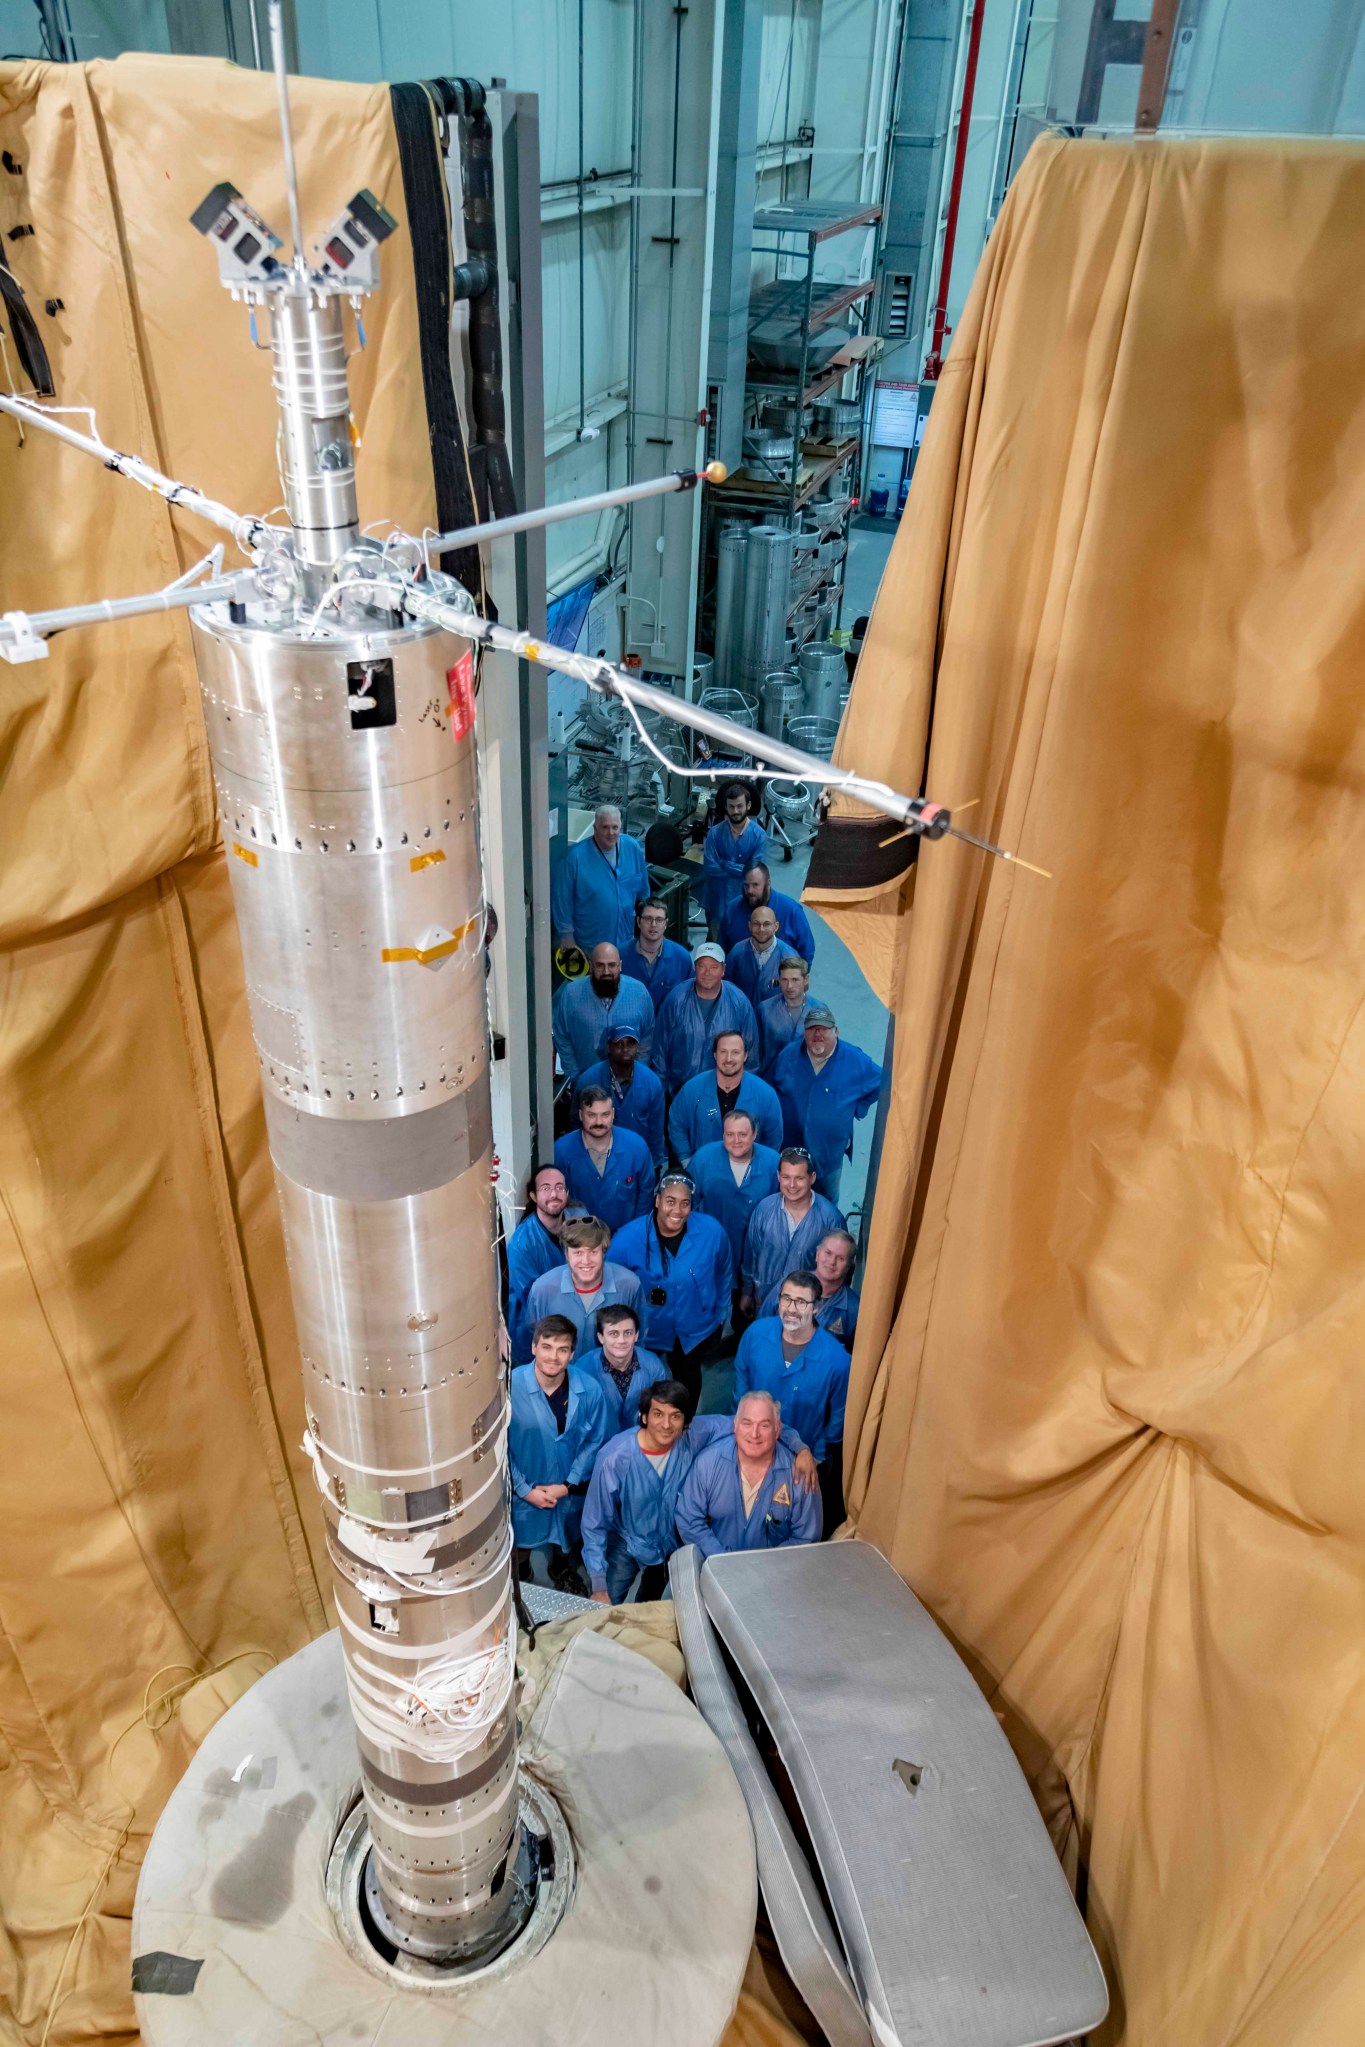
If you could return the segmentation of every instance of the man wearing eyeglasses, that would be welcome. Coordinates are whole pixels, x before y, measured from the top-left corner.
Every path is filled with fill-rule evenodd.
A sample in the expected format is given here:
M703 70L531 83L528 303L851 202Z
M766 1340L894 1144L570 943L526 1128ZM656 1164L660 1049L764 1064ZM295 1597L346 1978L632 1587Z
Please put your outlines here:
M821 1469L822 1493L829 1468L837 1455L841 1467L845 1408L850 1368L849 1354L815 1322L815 1309L821 1294L821 1283L813 1272L797 1270L783 1278L778 1295L778 1316L760 1318L745 1331L736 1354L734 1388L736 1407L748 1392L767 1392L779 1404L785 1420L811 1449ZM831 1533L834 1523L827 1520L825 1533Z
M757 1204L746 1229L741 1267L741 1312L751 1319L764 1296L790 1271L811 1269L819 1241L831 1231L846 1229L845 1218L830 1200L814 1192L814 1165L810 1153L802 1145L790 1145L779 1154L778 1191Z

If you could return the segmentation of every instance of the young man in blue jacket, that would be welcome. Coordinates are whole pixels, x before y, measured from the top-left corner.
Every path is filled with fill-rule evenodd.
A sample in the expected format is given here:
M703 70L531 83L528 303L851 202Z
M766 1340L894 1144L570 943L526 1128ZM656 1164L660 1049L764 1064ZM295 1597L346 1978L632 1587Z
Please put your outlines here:
M651 897L637 908L634 940L621 951L623 974L642 984L650 995L656 1013L672 988L690 979L692 974L691 956L686 947L667 937L668 907L661 899Z
M525 1359L529 1354L530 1326L526 1319L526 1304L532 1284L543 1274L562 1267L565 1261L561 1238L564 1211L569 1197L563 1173L555 1163L536 1167L528 1178L525 1213L506 1243L508 1294L505 1320L513 1359Z
M777 1404L767 1392L751 1391L744 1395L734 1416L731 1439L718 1441L696 1457L680 1491L677 1507L677 1530L681 1541L693 1543L705 1558L726 1552L782 1547L791 1543L811 1543L819 1539L822 1516L818 1492L803 1491L795 1475L795 1459L780 1438L781 1419Z
M717 1441L733 1441L733 1420L728 1414L692 1418L693 1402L686 1386L667 1379L646 1386L638 1404L638 1428L633 1425L611 1439L599 1454L583 1512L582 1529L583 1556L597 1603L621 1604L637 1574L641 1575L638 1599L661 1598L667 1582L667 1561L678 1544L676 1517L678 1493L697 1455ZM783 1429L781 1439L792 1457L795 1484L809 1495L818 1487L814 1458L793 1430Z
M596 1314L602 1306L623 1302L641 1315L645 1298L636 1275L618 1263L605 1258L612 1241L611 1231L600 1219L592 1215L572 1218L564 1222L561 1236L566 1264L539 1277L530 1288L523 1320L531 1329L543 1315L565 1315L577 1332L577 1355L586 1355L596 1348Z
M777 994L780 965L785 953L778 939L775 913L769 906L759 906L750 914L748 935L727 951L726 978L746 995L756 1012L763 1003Z
M659 1078L641 1056L640 1036L633 1026L623 1023L608 1027L605 1057L580 1073L576 1085L579 1096L587 1086L605 1087L614 1105L616 1128L632 1130L646 1142L657 1173L666 1166L664 1090Z
M768 845L766 830L750 814L756 800L747 784L736 781L725 785L718 795L722 816L707 832L703 847L704 901L710 934L714 937L726 912L741 897L743 875L754 863L763 861Z
M609 1424L605 1397L593 1377L571 1370L576 1331L568 1318L549 1314L536 1324L532 1338L532 1362L515 1368L510 1375L508 1459L513 1498L513 1527L518 1577L530 1578L532 1550L547 1550L550 1582L563 1590L582 1590L578 1559L582 1503L598 1452L607 1437Z
M635 1310L621 1302L598 1309L596 1320L598 1347L575 1360L575 1369L591 1374L601 1386L606 1400L612 1437L628 1426L638 1407L641 1395L649 1386L668 1377L668 1368L655 1353L638 1345L639 1319Z
M812 1004L804 1017L804 1043L791 1042L778 1057L773 1068L773 1084L782 1100L786 1142L803 1144L814 1157L817 1191L837 1203L844 1157L851 1144L855 1120L865 1117L878 1101L883 1079L882 1067L858 1047L840 1041L833 1013L824 1005Z
M747 1071L747 1052L742 1033L732 1030L719 1031L713 1042L711 1066L687 1082L676 1094L668 1115L669 1138L675 1155L686 1169L700 1146L721 1139L724 1116L733 1108L749 1111L759 1140L776 1150L781 1147L783 1126L781 1104L776 1092L764 1081Z
M572 1200L603 1221L613 1233L652 1206L655 1175L653 1160L645 1140L632 1130L616 1128L614 1103L606 1088L589 1085L578 1090L577 1101L580 1129L563 1135L555 1144L555 1161L563 1173Z
M653 1213L628 1224L612 1242L613 1260L638 1280L644 1302L642 1329L647 1346L668 1362L672 1372L699 1400L703 1368L720 1356L722 1332L732 1304L733 1264L725 1232L708 1216L693 1212L693 1186L686 1174L668 1173L660 1180Z
M805 961L788 952L779 962L777 978L778 992L764 1000L756 1010L760 1046L759 1061L762 1077L771 1084L777 1058L794 1039L800 1041L803 1036L806 1016L814 1001L810 991L810 974Z

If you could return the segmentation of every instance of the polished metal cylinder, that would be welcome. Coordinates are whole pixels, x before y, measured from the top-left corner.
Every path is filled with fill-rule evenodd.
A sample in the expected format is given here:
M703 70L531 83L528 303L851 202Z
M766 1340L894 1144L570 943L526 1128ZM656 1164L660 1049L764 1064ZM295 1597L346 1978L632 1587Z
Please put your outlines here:
M716 686L735 688L739 683L742 649L744 602L744 568L749 528L743 522L727 522L721 529L717 543L717 559L714 679Z
M839 717L839 690L847 679L847 667L844 649L830 641L816 639L802 648L798 662L803 688L803 708L806 715L826 719Z
M233 623L218 604L194 614L195 639L224 839L231 874L304 1371L309 1450L320 1489L375 1862L377 1916L395 1945L430 1958L477 1953L496 1943L514 1888L500 1885L517 1821L510 1523L506 1479L506 1390L498 1360L482 902L469 653L433 626L306 639L297 629Z
M745 582L740 674L736 685L757 699L764 675L784 664L788 616L792 600L793 536L791 530L767 523L750 529L745 560Z
M321 596L333 564L357 537L359 529L341 298L335 294L298 288L292 272L289 287L269 293L274 385L280 409L280 467L286 503L309 596Z

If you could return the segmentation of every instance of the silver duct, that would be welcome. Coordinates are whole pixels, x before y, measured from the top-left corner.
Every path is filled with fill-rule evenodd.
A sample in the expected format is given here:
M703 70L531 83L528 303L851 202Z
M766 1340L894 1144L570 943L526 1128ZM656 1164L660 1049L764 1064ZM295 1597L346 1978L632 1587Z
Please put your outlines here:
M743 639L744 571L748 529L742 522L727 522L721 529L717 543L716 615L715 632L715 679L719 686L734 688L739 687Z
M790 530L766 524L751 528L747 541L739 688L759 700L764 676L785 664L787 649L787 624L792 592L793 537Z

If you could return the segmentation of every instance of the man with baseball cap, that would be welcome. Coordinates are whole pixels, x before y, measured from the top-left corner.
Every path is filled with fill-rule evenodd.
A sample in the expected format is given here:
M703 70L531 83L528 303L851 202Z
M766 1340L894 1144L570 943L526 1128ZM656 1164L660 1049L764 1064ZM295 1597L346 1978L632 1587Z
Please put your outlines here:
M757 1026L752 1006L742 992L724 979L726 956L720 945L706 941L693 949L693 979L673 989L659 1008L651 1061L670 1096L710 1065L716 1036L720 1032L738 1031L743 1038L748 1063L753 1066L758 1054Z
M635 1025L625 1021L612 1024L606 1034L606 1056L580 1073L576 1085L578 1093L590 1085L606 1089L613 1102L616 1127L639 1135L647 1144L657 1173L665 1166L665 1109L663 1084L647 1063L640 1060L641 1040Z
M806 1012L802 1042L793 1041L777 1056L771 1080L782 1102L786 1144L805 1146L814 1161L816 1191L837 1204L844 1157L851 1151L854 1121L863 1118L879 1099L883 1069L860 1048L840 1041L834 1015L824 1004L812 1003Z

